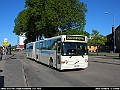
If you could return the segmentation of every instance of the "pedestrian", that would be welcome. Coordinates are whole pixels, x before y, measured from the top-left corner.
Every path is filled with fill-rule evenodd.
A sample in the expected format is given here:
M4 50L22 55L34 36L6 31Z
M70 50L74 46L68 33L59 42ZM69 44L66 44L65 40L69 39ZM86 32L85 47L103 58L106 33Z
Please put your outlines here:
M2 60L3 52L3 50L1 46L0 48L0 60Z

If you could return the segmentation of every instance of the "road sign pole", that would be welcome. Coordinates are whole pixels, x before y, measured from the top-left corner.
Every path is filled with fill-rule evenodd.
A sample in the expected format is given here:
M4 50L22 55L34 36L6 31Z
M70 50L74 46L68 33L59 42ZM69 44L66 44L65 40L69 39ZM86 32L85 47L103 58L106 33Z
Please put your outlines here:
M5 45L4 53L5 57L5 61L6 59L6 47Z

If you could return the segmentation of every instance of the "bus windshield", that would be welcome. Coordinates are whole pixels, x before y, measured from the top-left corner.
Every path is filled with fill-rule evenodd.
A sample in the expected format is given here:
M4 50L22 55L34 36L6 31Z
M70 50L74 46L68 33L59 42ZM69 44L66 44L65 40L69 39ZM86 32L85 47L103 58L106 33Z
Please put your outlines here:
M87 55L88 53L87 47L87 43L73 42L65 42L63 43L62 44L62 53L60 53L64 56L70 56L70 55L74 56Z

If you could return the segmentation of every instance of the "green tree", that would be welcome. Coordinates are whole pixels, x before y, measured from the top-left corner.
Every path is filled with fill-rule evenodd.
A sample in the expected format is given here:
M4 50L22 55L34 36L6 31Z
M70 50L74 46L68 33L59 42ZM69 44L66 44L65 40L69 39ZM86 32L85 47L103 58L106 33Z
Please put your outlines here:
M45 36L46 37L51 37L57 35L59 31L58 32L58 27L62 29L62 31L69 30L67 29L72 29L73 27L78 29L79 30L84 30L84 27L86 23L85 13L87 12L87 6L84 2L80 2L80 0L26 0L25 5L25 10L21 11L15 19L15 24L13 32L18 35L25 33L25 34L28 39L27 41L30 41L32 36L32 41L36 39L40 34L40 37L43 33Z
M21 35L22 34L26 31L27 31L27 23L28 25L27 19L27 15L26 10L22 10L18 15L17 18L15 18L14 22L15 24L13 32L14 33L17 35Z
M88 32L87 32L83 30L73 29L69 29L71 30L66 30L61 34L66 35L84 35L88 37L89 39L90 35Z
M14 22L15 24L13 32L14 33L17 35L21 35L25 34L25 35L28 39L28 41L32 42L30 41L35 41L37 32L35 30L35 26L33 22L34 22L32 18L31 20L31 16L30 18L28 14L29 10L23 10L18 14L17 18L15 18Z
M98 30L92 30L91 39L88 40L89 45L96 46L97 46L97 56L98 54L98 49L100 45L105 45L106 39L106 37L100 34Z

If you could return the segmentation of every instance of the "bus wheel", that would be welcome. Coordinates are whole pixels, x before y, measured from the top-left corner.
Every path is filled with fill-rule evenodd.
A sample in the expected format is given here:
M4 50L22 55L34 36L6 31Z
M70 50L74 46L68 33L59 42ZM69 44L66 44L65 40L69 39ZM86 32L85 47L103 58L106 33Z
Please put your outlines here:
M49 63L49 67L52 68L53 66L53 62L50 58Z

